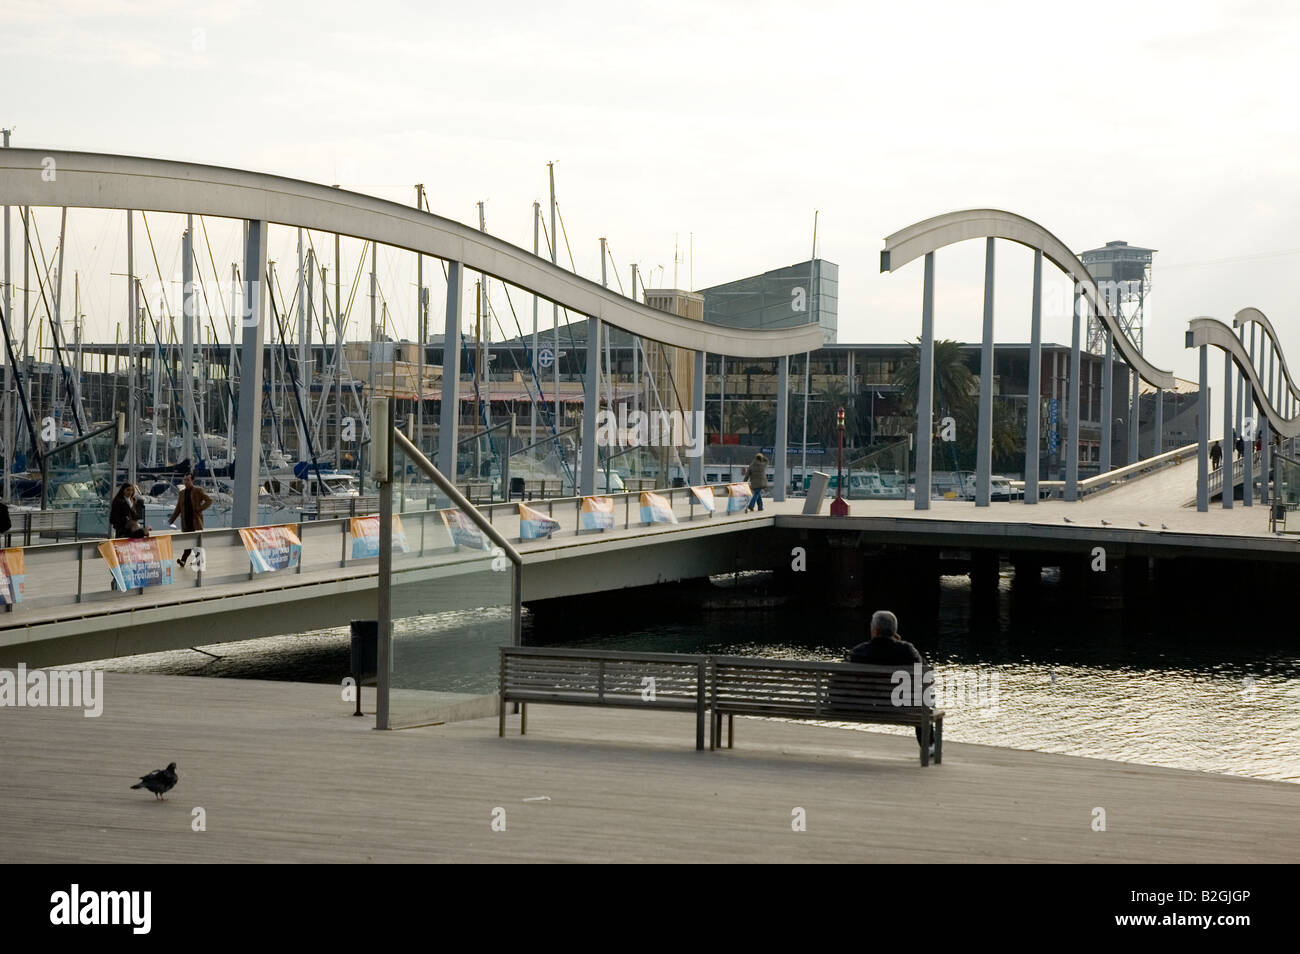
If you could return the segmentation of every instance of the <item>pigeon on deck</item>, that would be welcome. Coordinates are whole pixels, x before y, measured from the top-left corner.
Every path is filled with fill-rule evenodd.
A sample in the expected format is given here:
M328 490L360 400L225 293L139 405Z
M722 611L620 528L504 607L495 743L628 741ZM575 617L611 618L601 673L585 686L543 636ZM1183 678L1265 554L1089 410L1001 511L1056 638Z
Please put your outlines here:
M170 790L176 785L179 776L176 770L176 763L172 762L164 769L156 770L140 778L140 782L130 787L134 789L146 789L153 793L158 800L163 800L163 794Z

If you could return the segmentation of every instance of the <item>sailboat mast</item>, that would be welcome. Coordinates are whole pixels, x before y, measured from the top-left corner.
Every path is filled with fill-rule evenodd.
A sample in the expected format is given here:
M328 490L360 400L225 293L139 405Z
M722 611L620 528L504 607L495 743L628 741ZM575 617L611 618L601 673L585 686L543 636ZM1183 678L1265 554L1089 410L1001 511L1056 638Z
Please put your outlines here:
M13 426L11 394L14 378L14 369L10 366L7 347L6 354L0 357L4 364L3 391L3 432L4 458L3 491L4 499L11 499L11 481L16 437ZM11 243L10 205L3 206L3 292L0 296L0 307L3 311L3 324L0 330L5 336L7 344L11 339ZM3 148L9 148L11 129L5 128L0 133Z
M127 414L129 438L125 452L127 456L127 480L134 485L137 479L138 413L136 395L137 365L136 332L138 319L137 291L134 267L133 210L127 210L128 304L128 327Z
M564 426L560 412L559 374L560 368L560 355L558 321L558 304L553 302L553 395L554 404L553 427L556 433ZM551 263L557 264L558 243L557 238L557 218L555 188L554 161L548 163L551 226L550 237Z
M187 225L182 242L183 258L182 269L183 291L182 326L182 388L183 430L181 456L193 470L195 443L194 422L196 418L194 385L195 335L195 306L193 260L193 215L187 215Z
M538 348L538 295L534 292L532 299L532 338L531 361L534 377L539 383L537 358ZM543 396L539 393L536 399L531 402L530 417L529 446L534 445L536 440L537 410L537 405ZM539 255L540 209L540 203L534 200L533 207L534 256Z
M343 348L343 261L339 255L339 234L334 232L334 468L343 468L343 370L342 366Z

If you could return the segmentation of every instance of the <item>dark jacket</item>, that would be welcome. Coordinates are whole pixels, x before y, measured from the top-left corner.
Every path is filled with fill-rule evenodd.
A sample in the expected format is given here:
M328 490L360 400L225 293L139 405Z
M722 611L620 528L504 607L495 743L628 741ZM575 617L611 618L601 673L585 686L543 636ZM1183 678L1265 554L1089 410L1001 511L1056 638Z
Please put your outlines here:
M125 496L116 496L112 502L110 510L110 524L115 537L126 537L129 533L129 524L135 519L132 503Z
M767 471L767 462L763 455L756 455L747 472L747 481L751 489L756 491L768 488Z
M181 526L182 532L198 532L204 529L204 512L212 503L210 496L196 484L189 489L182 487L179 492L177 504L169 519L169 523L175 523L178 517L182 519Z
M856 664L907 665L924 662L923 658L913 644L895 637L876 637L855 646L850 652L849 661Z

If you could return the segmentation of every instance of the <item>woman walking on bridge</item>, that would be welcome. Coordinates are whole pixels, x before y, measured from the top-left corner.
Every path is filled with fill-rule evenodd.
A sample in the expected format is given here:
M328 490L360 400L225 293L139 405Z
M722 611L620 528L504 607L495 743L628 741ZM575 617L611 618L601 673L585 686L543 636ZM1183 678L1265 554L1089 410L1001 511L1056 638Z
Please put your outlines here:
M768 488L767 473L767 458L760 452L754 458L747 471L747 481L753 493L745 512L753 511L756 505L759 511L763 511L762 490Z

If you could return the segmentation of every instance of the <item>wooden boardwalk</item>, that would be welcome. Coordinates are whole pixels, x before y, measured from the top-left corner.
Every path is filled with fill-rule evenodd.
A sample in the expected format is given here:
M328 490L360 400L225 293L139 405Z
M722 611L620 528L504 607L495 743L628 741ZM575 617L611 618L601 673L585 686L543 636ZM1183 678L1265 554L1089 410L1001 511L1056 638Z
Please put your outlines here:
M1300 862L1300 786L950 742L942 766L920 769L911 738L808 725L738 720L738 749L716 753L694 751L692 718L671 714L537 707L530 712L530 734L522 739L514 716L506 739L497 739L494 718L384 734L373 730L373 716L355 719L333 686L107 673L103 716L91 720L75 709L0 708L0 856L11 862L472 861L758 862L773 861ZM129 788L138 774L177 761L181 782L162 803ZM191 831L193 808L205 808L207 831ZM807 831L792 831L792 810L806 811ZM1107 831L1091 830L1095 808L1105 809ZM490 829L496 808L505 809L506 831Z

